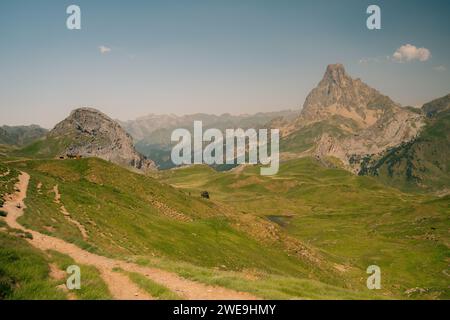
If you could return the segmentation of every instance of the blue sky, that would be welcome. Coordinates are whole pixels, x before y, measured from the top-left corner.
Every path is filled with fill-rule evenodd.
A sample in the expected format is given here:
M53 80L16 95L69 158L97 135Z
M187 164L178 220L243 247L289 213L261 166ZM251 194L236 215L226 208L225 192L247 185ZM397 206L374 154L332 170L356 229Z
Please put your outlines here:
M50 128L76 107L93 106L115 118L126 120L152 113L251 113L301 107L308 92L320 81L327 64L339 62L344 64L349 74L362 80L404 105L417 105L450 93L450 1L368 1L362 0L294 1L282 0L162 1L106 1L98 0L80 1L42 0L38 1L2 0L0 4L0 124L38 124ZM82 15L82 29L75 31L66 29L66 7L71 4L80 5ZM366 9L370 3L381 6L382 30L371 31L366 28ZM411 53L410 61L393 59L395 51L406 44L414 45L413 53L404 46L402 53ZM426 49L431 55L415 55L419 48ZM99 46L111 49L101 54Z

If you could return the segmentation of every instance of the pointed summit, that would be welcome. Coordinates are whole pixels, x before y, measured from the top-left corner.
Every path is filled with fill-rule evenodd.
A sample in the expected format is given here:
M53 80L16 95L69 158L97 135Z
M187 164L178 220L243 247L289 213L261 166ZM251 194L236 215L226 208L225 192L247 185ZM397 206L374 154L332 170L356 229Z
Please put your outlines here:
M345 67L341 64L331 64L329 65L328 65L322 81L325 81L335 83L341 83L352 79L346 74Z
M417 136L424 124L423 117L419 112L404 108L394 102L387 96L383 95L363 82L359 79L353 79L346 72L343 64L332 64L327 66L325 73L316 88L311 91L306 99L300 116L293 121L281 124L280 131L289 152L297 152L301 154L311 154L325 163L329 162L329 157L339 159L343 167L357 174L367 158L411 140Z
M326 73L332 72L335 71L341 72L345 72L345 69L343 65L344 64L338 63L334 64L330 64L327 66Z
M302 116L305 120L312 121L320 121L328 119L333 116L337 116L353 120L356 124L362 128L366 128L374 124L386 112L390 111L399 106L388 97L381 94L358 79L354 80L347 74L342 64L332 64L327 66L326 72L316 88L311 91L305 101L302 112Z

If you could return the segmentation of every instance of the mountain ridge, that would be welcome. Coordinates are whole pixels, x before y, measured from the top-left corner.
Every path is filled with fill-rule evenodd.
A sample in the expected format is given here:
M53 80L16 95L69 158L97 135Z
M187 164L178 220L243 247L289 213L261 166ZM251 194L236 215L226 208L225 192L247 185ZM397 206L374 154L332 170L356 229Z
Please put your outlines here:
M5 125L0 127L0 144L19 146L23 146L33 142L43 137L48 131L47 129L43 128L38 125L31 125L11 126Z
M171 168L175 166L172 162L170 157L173 144L170 139L172 131L179 128L184 128L193 133L193 121L201 121L205 130L211 128L216 128L223 131L233 128L244 128L242 129L267 127L267 124L275 118L292 120L299 115L299 111L285 110L280 111L268 112L261 112L254 114L249 114L233 115L226 113L219 115L199 113L177 116L172 114L164 115L158 115L152 114L125 122L120 122L127 132L133 136L135 143L136 149L156 162L160 168L165 169Z
M167 143L167 141L152 140L151 134L163 130L172 130L178 128L182 128L191 129L194 120L202 121L205 128L215 127L219 129L237 127L243 127L260 126L265 124L275 118L285 118L290 119L297 116L300 112L293 110L280 110L282 111L260 112L252 114L244 114L234 115L227 113L220 114L220 115L204 113L196 113L183 115L167 114L150 114L139 117L133 120L123 121L118 121L127 132L137 141L145 141L149 143Z
M359 174L376 176L387 184L409 190L414 189L429 190L437 192L444 195L449 193L450 177L450 134L450 94L434 100L423 105L421 109L426 119L426 123L422 132L414 139L387 150L380 155L366 158Z

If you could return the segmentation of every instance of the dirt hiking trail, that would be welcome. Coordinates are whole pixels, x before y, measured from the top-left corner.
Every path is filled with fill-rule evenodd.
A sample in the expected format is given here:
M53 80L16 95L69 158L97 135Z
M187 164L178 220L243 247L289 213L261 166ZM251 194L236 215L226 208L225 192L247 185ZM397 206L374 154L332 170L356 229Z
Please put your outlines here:
M84 240L87 240L89 237L87 232L83 225L76 220L72 218L70 214L67 210L64 205L61 204L61 196L59 192L58 185L55 185L53 189L54 194L55 192L55 197L54 202L59 205L60 205L60 211L68 222L76 226L82 235Z
M125 275L119 272L114 272L112 268L120 268L127 271L139 273L164 286L185 299L214 300L237 300L246 299L253 300L258 298L248 293L235 291L230 289L208 285L189 280L170 272L155 268L140 266L136 264L106 257L91 253L61 239L46 235L33 230L27 229L17 222L18 218L23 215L23 212L26 207L24 201L26 197L28 185L30 177L27 173L22 172L19 176L19 181L16 185L16 193L7 198L3 208L7 213L5 220L9 227L22 230L29 233L34 237L31 239L27 239L32 245L41 250L54 250L69 256L78 263L94 266L99 270L110 291L114 298L119 299L153 299L150 295L139 288Z

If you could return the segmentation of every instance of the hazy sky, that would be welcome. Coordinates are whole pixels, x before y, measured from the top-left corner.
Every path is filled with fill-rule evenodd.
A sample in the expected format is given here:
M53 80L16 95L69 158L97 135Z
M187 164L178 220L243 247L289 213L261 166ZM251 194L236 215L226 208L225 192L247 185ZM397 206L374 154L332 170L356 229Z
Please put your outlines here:
M46 1L0 0L0 124L39 124L48 128L64 118L73 108L92 105L113 117L125 120L152 113L251 113L301 107L307 94L320 81L327 64L339 62L344 64L349 74L364 81L404 105L419 105L450 92L450 1L392 1L339 0L319 1L210 0L206 1L142 1L60 0ZM366 28L366 9L369 4L379 4L382 15L382 30L371 31ZM66 25L66 9L71 3L81 6L81 30L67 30Z

